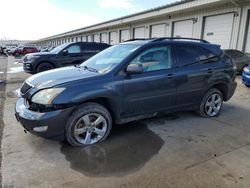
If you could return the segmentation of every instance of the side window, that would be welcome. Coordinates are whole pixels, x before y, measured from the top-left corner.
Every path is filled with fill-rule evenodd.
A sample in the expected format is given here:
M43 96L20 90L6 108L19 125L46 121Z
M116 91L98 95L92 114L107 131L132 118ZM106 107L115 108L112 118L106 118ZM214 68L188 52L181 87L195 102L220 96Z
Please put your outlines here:
M131 63L132 64L141 64L143 67L144 72L155 71L157 70L170 69L172 65L171 49L170 46L162 47L155 47L147 50L142 53L134 59Z
M83 53L97 53L101 51L99 44L91 43L85 43L83 46Z
M79 45L72 45L69 47L65 49L68 50L68 53L81 53L81 49Z
M201 50L200 48L194 45L181 44L177 44L176 47L176 51L177 59L179 60L179 64L183 66L184 66L203 60L207 58L207 57Z
M234 50L226 50L226 54L230 57L234 59L235 58L240 58L244 56L244 54L242 52Z

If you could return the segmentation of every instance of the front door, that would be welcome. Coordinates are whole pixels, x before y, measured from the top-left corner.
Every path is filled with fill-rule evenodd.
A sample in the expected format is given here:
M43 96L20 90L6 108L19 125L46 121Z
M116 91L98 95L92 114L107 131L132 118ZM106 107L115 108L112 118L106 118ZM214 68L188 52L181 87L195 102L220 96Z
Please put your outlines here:
M149 113L156 112L162 110L170 109L174 107L176 99L176 83L174 73L174 62L172 58L171 46L162 46L158 47L152 47L146 50L135 58L130 64L141 64L143 67L143 73L139 74L135 74L127 75L124 81L124 93L124 116L127 117Z

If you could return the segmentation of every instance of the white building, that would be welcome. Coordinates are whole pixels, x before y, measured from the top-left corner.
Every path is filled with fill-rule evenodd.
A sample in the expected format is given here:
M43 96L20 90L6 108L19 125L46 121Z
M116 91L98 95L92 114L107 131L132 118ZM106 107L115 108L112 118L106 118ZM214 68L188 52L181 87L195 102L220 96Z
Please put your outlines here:
M170 37L180 37L201 38L207 40L212 43L220 44L223 49L230 48L242 50L250 53L250 0L184 0L179 2L156 8L131 15L119 18L98 24L63 33L36 41L36 44L41 45L51 45L56 46L67 42L80 41L88 41L103 42L111 44L115 44L129 39L136 38Z
M0 40L0 46L9 47L25 46L30 46L32 45L32 41L24 40Z

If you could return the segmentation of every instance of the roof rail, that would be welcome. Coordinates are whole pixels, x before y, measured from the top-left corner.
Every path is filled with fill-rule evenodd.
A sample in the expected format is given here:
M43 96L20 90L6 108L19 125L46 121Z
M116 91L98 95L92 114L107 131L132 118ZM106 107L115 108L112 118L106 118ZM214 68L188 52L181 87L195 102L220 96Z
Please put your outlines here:
M159 38L155 38L153 41L153 42L167 40L190 40L193 41L191 40L195 41L199 41L205 43L209 43L209 42L203 39L192 38L178 37L163 37Z
M122 42L126 42L140 40L152 40L153 38L152 39L146 38L132 38L134 39L130 39Z
M148 40L152 42L154 42L166 40L183 40L198 41L204 43L209 43L209 42L203 39L192 38L178 37L162 37L158 38L138 38L130 39L123 42L127 42L141 40Z

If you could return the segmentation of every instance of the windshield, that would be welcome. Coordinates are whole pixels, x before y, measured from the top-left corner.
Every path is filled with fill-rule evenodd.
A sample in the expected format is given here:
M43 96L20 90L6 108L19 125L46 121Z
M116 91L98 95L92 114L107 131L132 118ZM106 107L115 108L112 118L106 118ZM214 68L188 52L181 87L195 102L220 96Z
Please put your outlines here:
M120 45L116 45L109 48L99 53L91 58L80 65L81 67L85 67L97 70L100 73L106 73L110 71L123 61L126 57L138 48L140 47L140 45L130 44L124 44Z
M66 44L63 44L59 46L58 46L49 52L55 53L58 53L67 46L68 46L68 43L64 43Z

